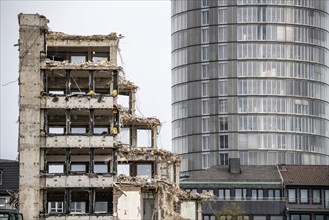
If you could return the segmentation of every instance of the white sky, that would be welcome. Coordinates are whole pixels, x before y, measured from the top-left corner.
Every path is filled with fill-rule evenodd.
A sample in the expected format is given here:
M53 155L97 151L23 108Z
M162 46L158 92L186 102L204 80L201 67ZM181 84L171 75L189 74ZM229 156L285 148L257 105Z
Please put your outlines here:
M121 40L120 47L127 79L139 86L137 97L137 105L141 113L146 117L157 117L163 122L158 143L160 148L171 150L171 76L170 15L170 0L154 0L142 1L136 0L130 1L124 0L114 1L21 1L0 0L1 6L1 79L0 83L1 93L1 144L0 159L17 159L18 133L18 83L14 82L4 86L3 85L18 79L18 47L14 47L18 40L18 20L17 15L21 13L40 14L46 16L49 21L48 27L53 31L58 31L70 34L79 34L84 35L118 33L126 37Z

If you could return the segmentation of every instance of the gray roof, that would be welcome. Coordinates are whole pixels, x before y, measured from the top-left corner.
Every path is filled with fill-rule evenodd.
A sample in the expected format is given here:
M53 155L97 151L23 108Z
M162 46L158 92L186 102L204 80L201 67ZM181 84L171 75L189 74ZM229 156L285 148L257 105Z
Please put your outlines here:
M257 166L251 165L246 166L241 166L241 173L235 174L229 172L229 166L214 166L206 170L202 171L195 172L189 177L180 182L281 182L280 175L275 165Z

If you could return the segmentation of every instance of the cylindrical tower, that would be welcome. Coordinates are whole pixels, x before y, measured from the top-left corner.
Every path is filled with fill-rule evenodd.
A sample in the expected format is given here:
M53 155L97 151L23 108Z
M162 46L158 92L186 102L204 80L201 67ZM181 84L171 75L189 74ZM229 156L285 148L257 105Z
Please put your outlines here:
M329 164L329 8L329 1L305 0L204 0L197 1L180 0L172 0L172 126L173 150L182 156L182 172L201 170L214 165L228 165L228 158L239 157L243 165L288 164Z

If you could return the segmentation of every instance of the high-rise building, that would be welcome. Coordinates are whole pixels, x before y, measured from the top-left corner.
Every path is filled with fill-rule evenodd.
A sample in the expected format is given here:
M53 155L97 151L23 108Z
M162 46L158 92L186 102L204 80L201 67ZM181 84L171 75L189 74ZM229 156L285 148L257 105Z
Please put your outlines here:
M308 0L172 0L172 112L173 150L182 157L181 172L202 170L214 165L228 165L228 158L240 158L242 165L298 164L329 164L329 24L329 1Z

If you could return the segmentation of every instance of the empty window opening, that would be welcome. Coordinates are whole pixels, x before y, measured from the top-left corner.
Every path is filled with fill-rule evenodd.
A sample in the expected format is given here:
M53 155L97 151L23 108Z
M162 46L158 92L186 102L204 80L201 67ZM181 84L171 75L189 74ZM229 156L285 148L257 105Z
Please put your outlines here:
M85 134L89 132L90 113L88 110L71 110L70 112L71 126L70 124L71 128L70 133L73 134Z
M109 61L109 57L108 53L95 53L94 51L93 55L92 60L94 63L100 63Z
M120 128L120 131L117 137L118 141L119 141L124 145L130 145L130 129L128 128Z
M93 87L95 93L105 94L109 94L111 93L112 75L112 71L96 71L98 72L94 72L93 78L93 82L89 82L89 83L94 85L94 89Z
M66 82L67 74L65 70L47 70L43 73L45 73L45 91L51 94L58 95L63 95L66 90Z
M49 109L47 112L47 125L48 133L51 134L64 134L66 130L66 119L65 110L63 109Z
M121 174L126 176L130 176L130 164L118 164L117 167L117 175L121 175Z
M111 133L109 131L111 127L111 123L112 119L111 120L112 114L112 112L107 110L95 110L94 113L94 117L93 124L94 122L93 129L93 133L103 135Z
M71 83L70 86L71 94L87 94L89 91L89 71L83 71L73 70L75 71L71 71L70 75L71 79L70 78Z
M137 164L137 176L143 177L146 178L152 178L152 164Z
M118 95L117 103L121 106L126 107L130 106L129 105L129 96L125 95Z
M72 63L79 64L77 63L82 63L86 62L87 58L86 54L71 54L70 58L70 62Z
M48 50L47 54L47 58L53 61L57 61L62 62L62 61L67 60L67 56L66 52L56 52L58 51L50 52Z
M137 146L140 147L151 147L152 145L151 136L151 132L150 130L138 129L137 132Z

